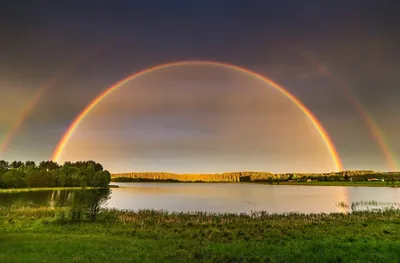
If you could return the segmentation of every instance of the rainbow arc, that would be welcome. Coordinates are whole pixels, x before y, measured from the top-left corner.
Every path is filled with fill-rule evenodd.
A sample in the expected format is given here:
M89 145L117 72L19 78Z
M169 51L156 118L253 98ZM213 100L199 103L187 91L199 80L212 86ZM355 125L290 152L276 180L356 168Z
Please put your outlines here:
M81 113L77 115L64 134L58 144L51 158L54 161L59 161L65 147L73 134L79 125L91 111L109 95L123 86L130 81L131 81L146 74L173 67L181 66L200 65L206 65L222 67L243 73L260 80L279 91L299 108L312 123L325 143L326 147L330 154L336 170L339 171L343 170L342 164L333 142L326 131L318 120L306 106L297 98L287 90L270 79L260 74L243 67L226 63L213 61L206 61L196 60L194 61L181 61L162 64L141 70L141 71L134 73L121 80L108 88L101 93L85 107Z

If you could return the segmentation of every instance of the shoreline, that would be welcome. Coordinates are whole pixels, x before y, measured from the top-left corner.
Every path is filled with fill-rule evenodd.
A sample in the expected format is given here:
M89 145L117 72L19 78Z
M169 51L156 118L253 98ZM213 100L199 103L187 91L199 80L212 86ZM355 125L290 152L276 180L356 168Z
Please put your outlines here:
M78 187L39 187L35 188L16 188L4 189L0 189L0 194L5 193L10 193L27 192L44 191L48 191L67 190L81 190L83 189L88 190L95 189L99 189L99 187L84 187L86 188ZM120 186L115 185L111 185L107 188L117 188Z
M190 181L166 181L160 180L158 181L112 181L112 183L157 183L170 184L179 183L186 184L184 183L197 184L219 184L223 183L230 184L258 184L278 186L290 185L293 186L299 185L304 186L336 186L359 187L381 187L396 188L400 187L399 183L392 185L391 183L387 184L384 182L322 182L280 182L279 184L275 182L274 183L262 182L223 182L219 181L215 182L197 181L192 182Z
M210 182L198 181L194 182L184 181L161 181L138 181L116 182L110 182L113 183L152 183L173 184L177 183L184 184L219 184L223 183L230 184L258 184L276 186L328 186L361 187L379 187L396 188L400 188L400 184L391 185L391 183L387 184L384 182L326 182L283 182L279 183L257 182ZM46 191L69 190L82 190L82 187L39 187L37 188L20 188L0 189L0 194L5 193L31 192L40 191ZM109 185L108 189L109 188L119 188L119 185ZM85 187L84 189L88 190L92 189L96 189L99 187Z
M400 187L400 184L396 184L394 185L390 184L386 184L386 182L361 182L357 183L353 182L299 182L295 183L281 183L277 184L275 183L270 185L288 185L315 186L335 186L356 187L381 187L396 188ZM267 183L260 183L263 184L269 184Z

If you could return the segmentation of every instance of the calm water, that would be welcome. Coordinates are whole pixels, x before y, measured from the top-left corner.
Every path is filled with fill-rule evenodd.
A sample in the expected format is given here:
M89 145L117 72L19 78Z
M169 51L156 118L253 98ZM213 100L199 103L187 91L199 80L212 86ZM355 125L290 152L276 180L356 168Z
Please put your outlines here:
M386 203L400 203L400 188L370 187L308 186L275 186L259 184L207 183L112 183L119 186L119 188L113 188L107 206L111 208L126 209L152 209L174 211L197 211L246 213L252 211L263 210L272 213L295 212L311 213L328 212L341 212L350 211L351 209L338 206L339 202L349 203L363 201L376 201ZM68 204L79 198L79 191L67 191L46 191L6 194L0 194L0 205L8 206L16 203L51 204Z

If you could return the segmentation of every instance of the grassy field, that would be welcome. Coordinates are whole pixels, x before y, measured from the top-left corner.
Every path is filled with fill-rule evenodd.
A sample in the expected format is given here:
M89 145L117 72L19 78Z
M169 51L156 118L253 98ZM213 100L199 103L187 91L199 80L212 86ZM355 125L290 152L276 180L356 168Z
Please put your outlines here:
M358 212L350 214L329 214L304 215L298 214L272 215L265 213L256 213L249 215L235 215L231 214L217 215L202 213L180 213L173 214L154 211L144 211L136 212L109 210L101 212L97 221L93 222L88 221L70 222L66 208L58 208L36 207L38 208L0 209L0 262L400 262L400 210L380 212Z

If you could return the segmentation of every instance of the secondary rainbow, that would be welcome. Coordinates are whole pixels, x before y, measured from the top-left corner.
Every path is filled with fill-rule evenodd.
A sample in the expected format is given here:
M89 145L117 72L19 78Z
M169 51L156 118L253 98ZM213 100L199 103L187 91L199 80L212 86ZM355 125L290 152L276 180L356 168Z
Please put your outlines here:
M4 137L0 142L0 157L1 157L8 147L16 133L17 133L24 121L44 94L47 90L47 86L46 85L41 88L38 91L26 105L21 112L21 114L15 120L11 125Z
M45 94L48 91L63 80L70 73L75 70L78 65L87 59L96 54L111 44L113 39L112 40L102 43L90 51L85 51L80 53L72 60L67 64L50 79L43 86L39 88L37 92L32 98L25 106L18 117L14 121L6 132L4 137L0 141L0 158L4 152L5 152L15 136L18 132L22 125L30 114L37 104Z
M396 171L399 169L399 165L396 160L397 158L394 152L390 147L388 142L383 132L367 109L360 101L350 90L346 84L329 70L320 62L314 57L289 43L284 43L285 46L303 59L318 70L321 74L327 77L344 93L345 97L351 105L355 108L358 113L363 119L377 144L385 159L386 164L391 171Z
M196 60L197 61L181 61L162 64L147 68L132 74L123 79L111 86L101 93L90 103L86 107L72 122L60 140L51 158L52 160L57 162L60 158L65 147L75 130L93 108L97 105L110 94L130 81L146 74L171 67L193 65L210 65L222 67L230 69L244 73L256 78L270 85L279 91L296 105L306 116L312 123L317 130L324 142L332 158L334 164L337 171L343 170L342 164L338 154L332 141L320 122L317 119L305 105L291 93L273 81L260 74L243 67L221 62Z

